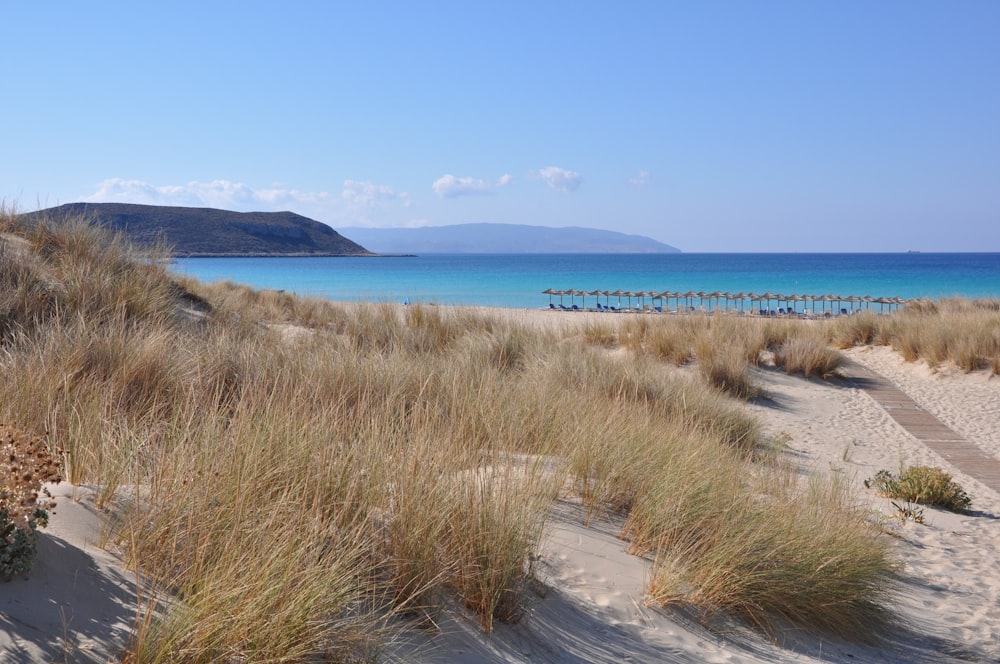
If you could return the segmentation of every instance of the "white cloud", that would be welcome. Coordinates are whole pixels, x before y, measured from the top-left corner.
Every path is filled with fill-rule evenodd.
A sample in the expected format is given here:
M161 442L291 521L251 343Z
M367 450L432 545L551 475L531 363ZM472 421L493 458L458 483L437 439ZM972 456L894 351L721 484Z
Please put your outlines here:
M510 185L513 181L513 176L509 174L505 174L498 178L497 183L496 183L498 187L502 187Z
M582 177L579 173L569 170L553 166L549 166L536 172L537 177L545 182L549 187L558 191L569 192L576 190L582 181Z
M102 181L97 186L97 191L93 194L83 198L83 202L119 202L141 204L172 205L179 205L188 206L197 204L197 198L184 187L178 185L158 186L137 180L127 180L116 178Z
M341 195L342 199L354 207L367 208L398 200L406 207L410 207L410 200L408 194L404 192L397 192L389 186L375 184L369 181L356 181L348 179L344 181L344 188Z
M98 183L95 193L81 199L85 202L112 202L191 207L209 207L239 211L274 211L289 210L334 225L365 225L394 224L394 219L381 218L387 211L391 217L391 206L410 207L411 203L408 193L396 191L390 187L366 181L345 180L340 195L325 191L304 191L277 184L265 189L256 189L246 184L222 180L207 182L192 181L181 185L155 185L144 181L115 178Z
M490 186L483 180L470 177L457 177L450 174L446 174L433 183L432 187L439 196L446 198L453 198L462 196L487 194L490 193Z
M322 208L336 197L327 192L306 192L287 188L255 189L245 184L221 180L206 182L191 181L183 185L154 185L143 181L115 178L99 182L96 193L81 199L85 202L119 202L143 204L200 207L212 207L240 211L269 211L294 208L303 209Z
M649 182L650 176L649 172L644 170L640 170L636 176L629 178L628 182L630 186L637 187L642 187L646 186Z

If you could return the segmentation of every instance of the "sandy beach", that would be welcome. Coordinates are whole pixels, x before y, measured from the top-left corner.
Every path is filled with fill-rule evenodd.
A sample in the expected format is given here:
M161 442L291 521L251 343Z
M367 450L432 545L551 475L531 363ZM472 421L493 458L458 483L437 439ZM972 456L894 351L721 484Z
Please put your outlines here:
M483 661L524 662L921 662L1000 661L1000 493L953 467L893 420L866 392L843 381L803 379L766 367L752 370L770 397L745 406L762 421L766 434L788 440L783 457L803 473L836 474L847 479L893 539L899 562L898 629L873 647L790 632L770 641L738 624L724 621L705 626L681 610L660 610L645 605L643 594L649 561L626 553L617 522L597 519L585 528L574 496L566 495L556 501L535 561L539 585L525 616L515 625L499 625L489 638L456 607L442 615L435 631L403 629L384 654L387 660L446 664ZM99 547L102 514L94 508L91 490L63 484L56 488L58 505L40 539L39 556L31 577L0 584L0 653L4 662L115 662L127 643L137 599L135 579L112 554ZM845 356L889 380L929 413L993 457L1000 457L1000 381L984 372L964 373L946 365L932 372L924 363L907 363L885 346L845 350ZM924 524L900 521L892 504L864 487L864 480L882 469L898 470L903 465L936 465L951 473L973 499L973 511L960 515L926 506ZM517 320L555 330L580 324L584 317L607 321L607 315L512 311Z

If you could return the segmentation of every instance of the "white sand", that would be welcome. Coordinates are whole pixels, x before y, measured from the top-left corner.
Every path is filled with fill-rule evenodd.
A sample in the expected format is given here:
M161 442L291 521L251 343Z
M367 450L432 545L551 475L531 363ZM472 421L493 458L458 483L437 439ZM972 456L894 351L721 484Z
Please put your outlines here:
M9 663L65 662L102 663L119 660L113 656L122 652L128 642L137 603L136 587L132 576L121 568L120 560L97 545L101 529L101 515L93 503L93 491L62 483L51 488L57 502L48 527L40 532L37 559L28 579L16 579L0 584L0 662Z
M788 458L809 472L842 474L856 485L860 498L882 513L898 536L896 546L904 564L898 606L904 626L876 648L791 634L772 643L732 623L712 632L679 611L658 611L642 605L647 562L625 553L616 524L599 521L584 529L578 505L558 502L539 551L538 574L544 584L523 619L516 625L498 625L489 638L457 608L439 617L440 632L404 631L385 655L411 662L463 663L468 662L885 662L1000 661L1000 495L954 469L898 425L864 392L838 384L795 378L767 368L756 373L772 397L772 402L747 406L764 421L766 432L790 435ZM0 585L0 662L106 662L126 644L135 603L134 583L112 556L96 547L100 517L86 499L74 503L65 486L50 528L43 532L39 558L30 578ZM849 350L848 356L889 378L928 411L990 453L1000 456L1000 379L948 370L932 372L921 364L906 364L886 348ZM901 464L928 464L948 469L972 497L974 513L965 516L925 507L926 525L894 520L892 505L863 488L862 481L882 468L897 470ZM549 326L578 325L587 315L536 311L503 314Z

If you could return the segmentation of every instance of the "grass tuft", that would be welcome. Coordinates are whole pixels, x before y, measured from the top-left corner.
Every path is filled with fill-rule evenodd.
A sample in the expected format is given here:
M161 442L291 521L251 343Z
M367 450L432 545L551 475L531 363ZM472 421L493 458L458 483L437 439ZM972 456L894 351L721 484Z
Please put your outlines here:
M835 374L843 361L840 353L828 347L827 342L823 339L813 336L801 336L790 339L780 346L774 353L774 361L776 366L784 369L787 374L800 373L807 378L814 375L825 379Z

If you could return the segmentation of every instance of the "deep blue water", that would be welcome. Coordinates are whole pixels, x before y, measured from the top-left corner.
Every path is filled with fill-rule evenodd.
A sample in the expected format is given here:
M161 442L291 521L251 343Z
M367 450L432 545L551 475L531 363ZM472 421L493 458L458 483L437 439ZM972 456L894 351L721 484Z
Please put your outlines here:
M584 290L744 292L792 294L891 297L1000 297L1000 253L818 254L693 254L537 255L429 255L417 257L269 258L192 258L176 260L171 269L207 281L229 280L261 288L284 290L336 300L467 304L514 308L535 308L549 305L543 289Z

